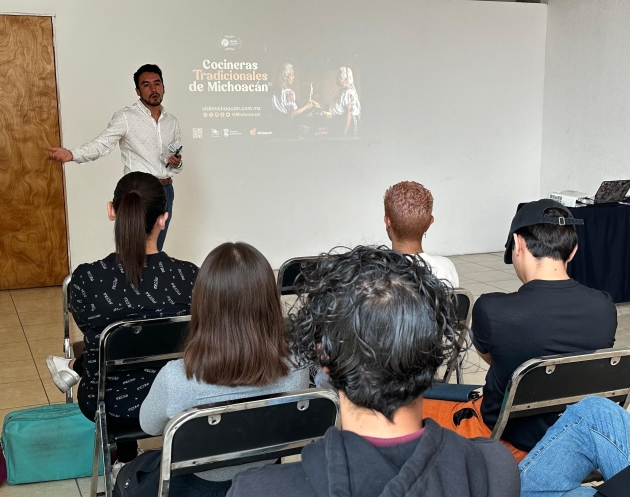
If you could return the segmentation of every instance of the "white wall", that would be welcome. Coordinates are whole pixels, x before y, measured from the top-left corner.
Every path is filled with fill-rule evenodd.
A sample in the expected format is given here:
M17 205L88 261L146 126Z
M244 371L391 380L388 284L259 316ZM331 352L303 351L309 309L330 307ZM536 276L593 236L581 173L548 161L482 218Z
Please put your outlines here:
M295 143L284 149L271 141L238 148L219 143L208 150L189 138L194 119L188 112L191 68L198 67L204 44L214 44L222 33L221 18L236 10L245 22L274 24L290 4L290 29L300 29L300 23L313 22L314 10L323 18L335 18L339 2L277 1L138 1L2 0L3 12L43 13L56 15L56 41L64 145L71 148L91 139L101 131L114 111L135 101L131 75L140 64L153 61L163 66L165 81L165 106L179 118L184 134L186 169L176 179L176 206L165 250L174 256L199 263L215 245L227 240L245 240L257 246L276 268L288 257L314 254L340 244L386 242L382 221L382 195L388 186L408 178L424 183L435 194L435 220L424 245L428 253L451 254L500 250L517 202L535 199L539 196L546 5L441 0L344 2L353 14L353 36L365 38L367 67L362 73L364 120L379 120L375 135L357 142ZM103 210L122 171L118 150L92 164L66 164L72 266L96 259L112 250L112 229Z
M626 0L550 0L548 8L548 22L544 106L541 188L542 196L553 190L570 189L594 193L602 180L630 179L630 3Z

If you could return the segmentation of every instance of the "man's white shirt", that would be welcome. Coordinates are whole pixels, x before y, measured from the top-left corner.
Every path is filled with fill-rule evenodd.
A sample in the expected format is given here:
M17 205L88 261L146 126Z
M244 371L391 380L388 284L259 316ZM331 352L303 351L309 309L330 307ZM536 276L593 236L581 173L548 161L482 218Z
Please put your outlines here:
M75 149L71 150L74 162L81 163L92 161L109 154L119 144L125 174L135 171L145 172L160 178L168 178L180 172L181 168L172 168L167 163L170 152L168 147L171 142L180 141L181 135L179 124L176 118L162 107L161 114L157 122L153 118L149 110L139 99L135 104L118 111L113 115L106 129L94 140Z

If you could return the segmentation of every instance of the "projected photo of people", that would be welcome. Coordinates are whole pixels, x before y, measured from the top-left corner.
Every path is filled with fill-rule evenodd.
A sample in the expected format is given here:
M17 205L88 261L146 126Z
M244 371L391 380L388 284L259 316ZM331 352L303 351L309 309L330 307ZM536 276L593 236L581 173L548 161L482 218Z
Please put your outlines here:
M352 71L350 67L340 67L337 76L337 82L339 89L333 101L330 105L329 110L330 114L336 123L335 129L337 129L341 135L358 137L361 118L361 107L358 94L354 84L354 79Z
M280 92L273 95L273 104L276 110L290 117L294 118L311 109L314 107L321 108L319 104L311 99L301 108L297 106L295 93L291 88L295 79L295 73L292 64L288 63L284 63L281 68L279 75Z
M312 84L308 100L302 107L298 107L296 94L292 87L295 80L295 70L292 64L288 63L283 63L278 74L278 88L272 96L273 107L276 112L276 121L280 121L278 131L281 136L306 136L310 134L311 130L311 119L305 119L317 114L322 115L322 109L320 104L312 99Z

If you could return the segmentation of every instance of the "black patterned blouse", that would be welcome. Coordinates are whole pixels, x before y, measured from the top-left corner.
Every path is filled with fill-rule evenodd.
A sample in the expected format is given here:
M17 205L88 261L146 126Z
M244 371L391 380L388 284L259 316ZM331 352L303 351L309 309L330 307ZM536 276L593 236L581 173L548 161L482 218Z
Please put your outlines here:
M112 253L102 260L89 264L82 264L76 268L72 276L69 307L75 321L84 335L85 348L83 355L84 372L78 391L78 401L83 413L95 413L98 382L98 355L100 332L115 321L130 319L146 319L189 314L193 287L198 269L194 264L169 257L165 252L149 255L138 290L127 282L123 268L116 261L116 254ZM139 418L139 409L157 373L158 369L141 369L110 376L107 380L106 403L108 412L112 417L129 418Z

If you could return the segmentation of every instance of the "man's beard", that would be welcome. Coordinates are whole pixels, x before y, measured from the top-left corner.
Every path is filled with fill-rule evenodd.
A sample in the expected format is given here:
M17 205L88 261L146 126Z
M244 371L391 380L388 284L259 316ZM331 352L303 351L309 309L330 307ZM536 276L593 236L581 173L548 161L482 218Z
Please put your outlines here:
M152 103L149 99L148 101L141 97L141 101L147 106L153 107L160 106L162 101L162 97L158 97L157 102L158 103Z

